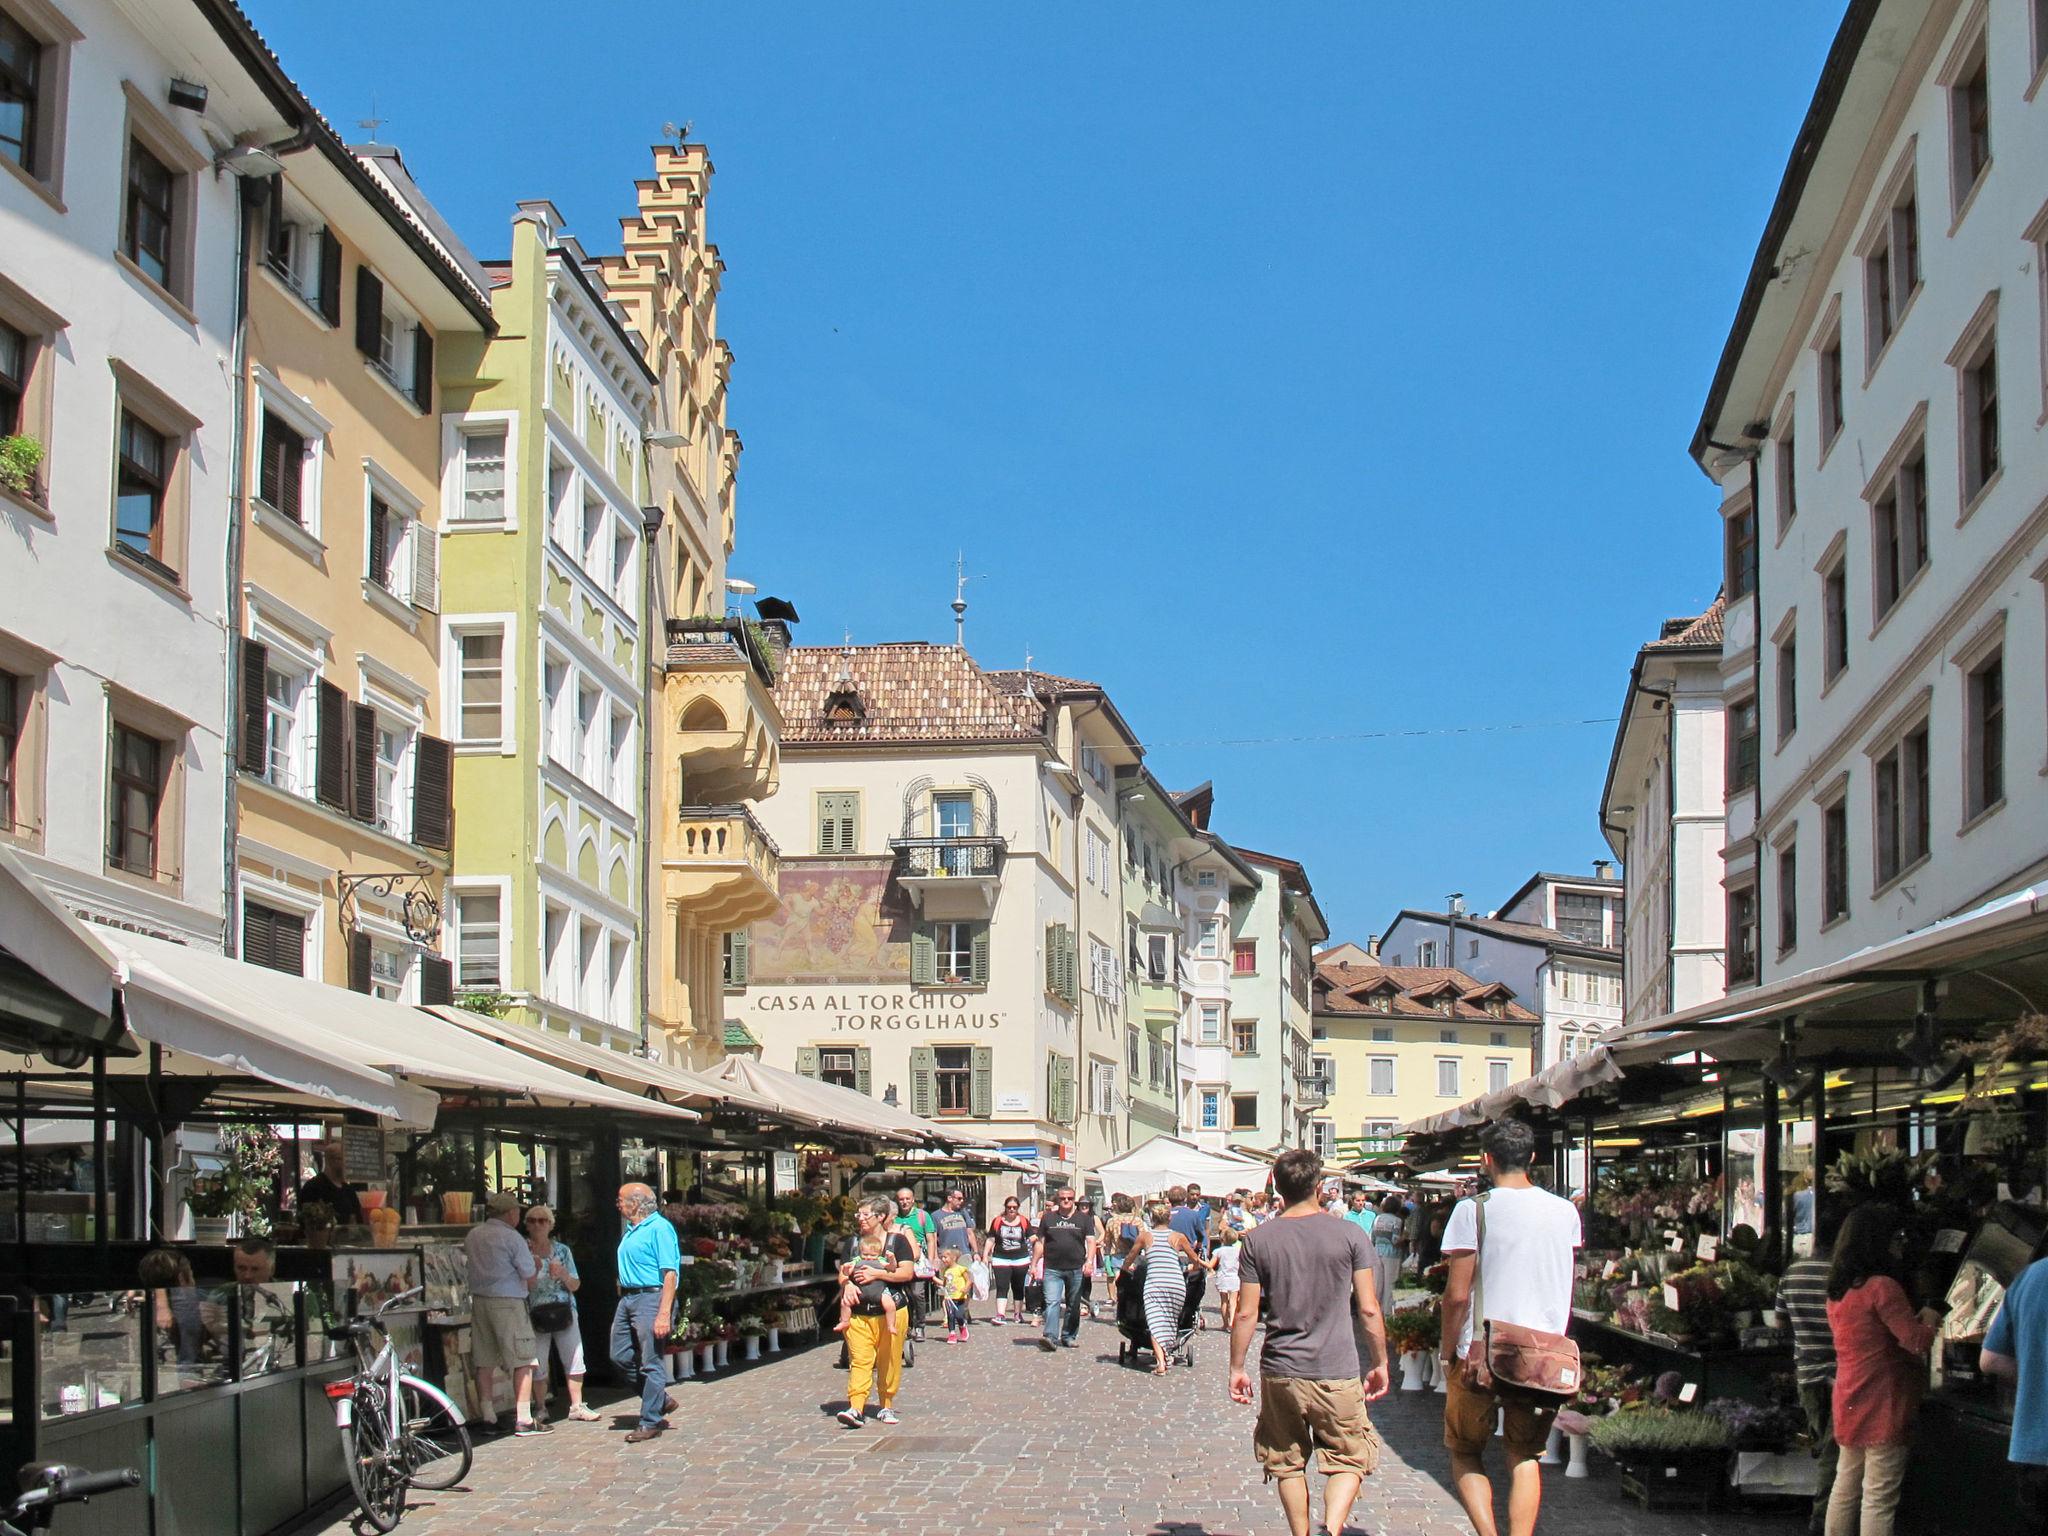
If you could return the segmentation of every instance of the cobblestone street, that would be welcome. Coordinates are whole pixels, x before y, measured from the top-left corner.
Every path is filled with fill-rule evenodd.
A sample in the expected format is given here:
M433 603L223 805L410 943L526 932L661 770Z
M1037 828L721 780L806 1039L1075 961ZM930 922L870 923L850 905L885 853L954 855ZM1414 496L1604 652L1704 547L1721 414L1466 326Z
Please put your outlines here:
M643 1447L623 1443L632 1404L598 1393L604 1423L560 1423L549 1437L485 1441L465 1489L417 1496L402 1529L425 1536L518 1531L613 1533L691 1532L693 1536L809 1536L818 1531L888 1530L895 1536L993 1536L1036 1531L1062 1536L1268 1536L1285 1530L1276 1499L1251 1461L1253 1411L1226 1402L1227 1346L1213 1321L1196 1342L1196 1367L1162 1379L1115 1365L1117 1332L1106 1322L1087 1325L1077 1349L1047 1356L1036 1348L1037 1329L976 1325L969 1345L948 1347L934 1334L904 1378L900 1426L846 1430L831 1418L845 1391L830 1344L708 1382L680 1384L672 1432ZM1383 1536L1452 1536L1469 1530L1443 1478L1439 1396L1393 1393L1374 1409L1387 1451L1354 1512L1351 1530ZM1590 1481L1566 1482L1561 1469L1546 1469L1546 1527L1578 1536L1741 1536L1798 1529L1792 1520L1754 1521L1723 1511L1644 1514L1620 1496L1611 1466L1599 1465ZM350 1529L351 1507L305 1529L337 1536Z

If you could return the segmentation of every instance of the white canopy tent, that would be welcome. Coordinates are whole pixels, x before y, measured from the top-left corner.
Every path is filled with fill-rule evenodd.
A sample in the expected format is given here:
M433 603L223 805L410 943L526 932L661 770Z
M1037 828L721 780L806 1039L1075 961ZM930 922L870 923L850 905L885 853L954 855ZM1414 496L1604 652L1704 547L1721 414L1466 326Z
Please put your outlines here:
M1205 1194L1264 1187L1271 1170L1267 1163L1229 1153L1210 1152L1176 1137L1158 1136L1093 1170L1108 1196L1155 1194L1175 1185L1200 1184Z
M779 1111L808 1118L815 1124L911 1146L946 1144L958 1146L994 1146L993 1142L920 1117L849 1088L772 1067L747 1055L728 1056L711 1074L714 1079L740 1087L753 1096L773 1102Z

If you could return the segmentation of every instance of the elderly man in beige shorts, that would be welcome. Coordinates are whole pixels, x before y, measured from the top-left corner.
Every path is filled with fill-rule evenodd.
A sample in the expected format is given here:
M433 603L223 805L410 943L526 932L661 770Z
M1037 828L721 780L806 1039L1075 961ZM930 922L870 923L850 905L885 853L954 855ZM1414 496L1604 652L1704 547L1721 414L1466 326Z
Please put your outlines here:
M467 1277L471 1296L471 1350L481 1413L495 1420L495 1380L498 1369L511 1369L514 1380L515 1432L522 1436L550 1431L545 1419L536 1421L531 1412L530 1390L535 1368L536 1342L528 1311L528 1295L540 1280L541 1268L518 1227L522 1207L518 1195L502 1191L488 1197L485 1217L466 1236Z

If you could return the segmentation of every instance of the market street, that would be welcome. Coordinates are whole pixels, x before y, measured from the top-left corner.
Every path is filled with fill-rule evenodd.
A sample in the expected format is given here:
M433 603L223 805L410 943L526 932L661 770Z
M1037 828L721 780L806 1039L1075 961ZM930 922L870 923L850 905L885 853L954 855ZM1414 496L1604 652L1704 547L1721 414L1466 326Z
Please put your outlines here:
M1247 1536L1285 1531L1275 1495L1262 1485L1251 1457L1252 1409L1231 1407L1225 1396L1227 1349L1213 1318L1196 1343L1196 1366L1163 1380L1115 1365L1116 1329L1105 1322L1085 1327L1079 1348L1048 1357L1036 1349L1037 1328L974 1327L968 1346L924 1345L899 1398L900 1427L844 1430L831 1417L845 1390L830 1344L720 1380L678 1385L677 1430L642 1448L624 1444L628 1402L598 1393L604 1423L559 1423L548 1437L485 1441L465 1490L417 1496L402 1529L427 1535L522 1530L627 1533L688 1530L694 1536L808 1536L811 1532L886 1528L896 1536L997 1536L1026 1532L1146 1536ZM1459 1536L1468 1529L1444 1478L1439 1395L1394 1392L1373 1410L1387 1452L1354 1513L1351 1530L1397 1536ZM1597 1461L1591 1480L1566 1481L1562 1467L1545 1471L1546 1524L1585 1536L1690 1536L1709 1527L1694 1511L1645 1513L1620 1495L1613 1467ZM1760 1536L1790 1527L1717 1509L1709 1518L1715 1536ZM347 1505L301 1535L345 1536L354 1510Z

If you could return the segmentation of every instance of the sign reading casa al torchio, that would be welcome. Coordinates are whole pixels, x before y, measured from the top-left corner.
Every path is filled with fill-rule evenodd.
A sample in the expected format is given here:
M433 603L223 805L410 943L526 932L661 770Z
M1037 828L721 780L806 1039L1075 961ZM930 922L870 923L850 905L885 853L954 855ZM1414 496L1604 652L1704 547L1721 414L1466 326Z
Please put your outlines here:
M815 1027L833 1027L848 1031L999 1029L1005 1020L1002 1011L978 1009L983 1000L974 994L930 992L906 989L897 991L831 992L770 991L757 993L748 1000L755 1013L800 1013L813 1016Z

